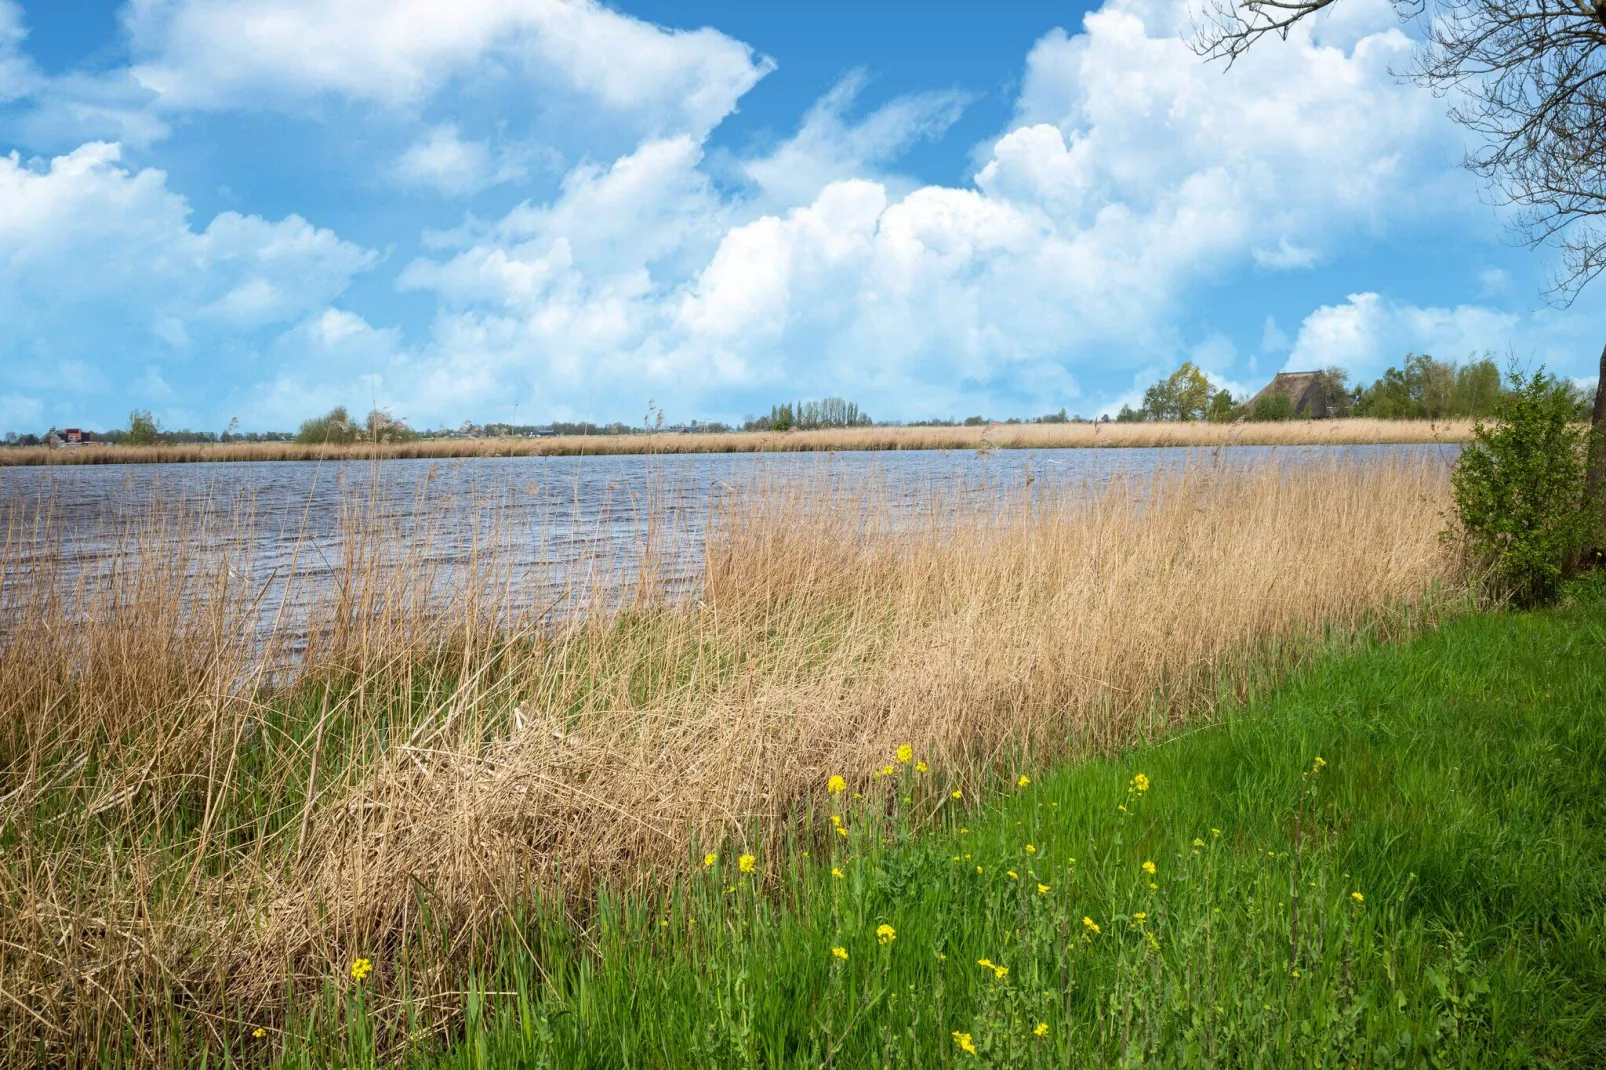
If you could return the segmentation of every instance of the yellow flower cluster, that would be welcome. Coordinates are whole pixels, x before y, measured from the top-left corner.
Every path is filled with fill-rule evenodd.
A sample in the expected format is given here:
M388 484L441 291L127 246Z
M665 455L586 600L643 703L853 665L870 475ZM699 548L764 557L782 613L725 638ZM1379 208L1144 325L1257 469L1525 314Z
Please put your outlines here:
M1364 902L1364 895L1358 891L1351 892L1351 898L1357 902Z
M918 773L923 773L928 772L928 765L922 760L915 763L915 768Z
M969 1054L975 1055L977 1051L970 1033L956 1031L951 1034L957 1046L963 1051Z
M1023 774L1018 778L1017 787L1024 788L1030 785L1031 781L1029 777Z
M1027 854L1034 854L1037 852L1037 848L1033 844L1027 843L1024 849Z
M833 794L840 794L846 790L846 784L844 778L839 775L833 775L828 779L827 790Z
M843 947L838 946L832 949L832 955L837 958L844 961L848 960L849 956L847 950Z
M253 1037L260 1040L266 1037L267 1031L262 1027L257 1027L252 1033Z
M841 880L844 876L843 871L838 867L833 867L831 872L833 877Z
M739 871L746 874L753 874L756 870L756 857L751 854L742 854L738 860Z
M1152 861L1146 861L1141 865L1144 872L1150 875L1154 875L1156 872L1156 864Z
M1046 894L1051 890L1050 886L1040 883L1037 886L1038 894L1041 895Z
M1008 967L993 963L988 959L985 958L978 960L978 965L994 972L995 979L1002 980L1008 975L1009 971Z
M714 852L708 852L703 859L703 863L706 868L712 867L718 860L718 855Z
M896 753L896 759L899 764L907 764L911 762L913 754L911 745L906 743L898 746Z
M876 935L878 942L883 945L890 944L896 937L896 931L890 924L881 924L876 930Z
M1150 786L1150 782L1146 775L1142 773L1137 773L1130 782L1130 787L1138 793L1146 792Z
M353 980L360 982L364 980L372 973L373 963L367 958L358 958L350 966L350 975Z
M1034 1035L1041 1037L1046 1036L1049 1031L1048 1023L1044 1022L1040 1022L1033 1030Z
M1084 926L1087 932L1096 935L1102 933L1099 925L1093 921L1090 917L1084 916L1083 921Z

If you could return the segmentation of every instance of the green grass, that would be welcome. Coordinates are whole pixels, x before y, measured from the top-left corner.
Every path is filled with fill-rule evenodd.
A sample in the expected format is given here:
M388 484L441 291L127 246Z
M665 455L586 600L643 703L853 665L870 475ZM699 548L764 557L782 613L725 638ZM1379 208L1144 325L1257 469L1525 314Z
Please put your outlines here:
M701 876L664 891L606 898L584 927L538 905L509 923L504 953L486 965L446 1046L413 1007L414 1044L391 1048L413 1064L459 1067L1264 1065L1268 1066L1606 1066L1606 602L1598 587L1549 612L1470 616L1409 644L1318 662L1260 704L1129 754L1043 772L1000 798L969 806L908 764L837 802L848 836L806 822L781 857L758 857L755 875L740 874L731 844ZM375 1029L363 986L342 981L287 1028L253 1043L293 1066L352 1065L373 1061ZM400 969L376 953L376 970Z

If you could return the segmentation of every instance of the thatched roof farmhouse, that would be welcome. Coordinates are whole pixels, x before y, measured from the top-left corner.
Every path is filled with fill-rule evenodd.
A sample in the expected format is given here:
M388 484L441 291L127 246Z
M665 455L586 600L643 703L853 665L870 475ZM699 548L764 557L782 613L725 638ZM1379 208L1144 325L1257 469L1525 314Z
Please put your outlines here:
M1296 416L1315 418L1323 418L1329 415L1327 401L1319 385L1317 371L1304 372L1281 372L1249 402L1249 408L1253 409L1255 402L1265 397L1280 393L1289 397Z

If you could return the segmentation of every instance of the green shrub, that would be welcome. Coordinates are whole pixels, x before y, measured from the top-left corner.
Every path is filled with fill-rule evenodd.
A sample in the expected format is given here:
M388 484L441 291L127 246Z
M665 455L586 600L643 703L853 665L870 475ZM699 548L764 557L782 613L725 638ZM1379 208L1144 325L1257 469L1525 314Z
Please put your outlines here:
M1570 385L1540 371L1527 376L1513 368L1510 374L1511 388L1496 402L1494 423L1476 425L1473 440L1462 452L1452 475L1455 503L1465 548L1476 565L1484 570L1493 593L1528 607L1553 598L1568 566L1590 534L1591 518L1585 491L1585 454L1588 432L1576 422L1576 405Z
M160 427L149 410L135 409L130 413L128 430L124 441L132 445L153 445L159 440Z
M324 416L308 419L301 424L296 437L296 442L304 444L347 443L355 440L357 429L344 406L337 406Z
M1248 412L1248 419L1252 421L1283 421L1292 419L1295 413L1292 399L1284 393L1272 392L1261 396L1255 399Z

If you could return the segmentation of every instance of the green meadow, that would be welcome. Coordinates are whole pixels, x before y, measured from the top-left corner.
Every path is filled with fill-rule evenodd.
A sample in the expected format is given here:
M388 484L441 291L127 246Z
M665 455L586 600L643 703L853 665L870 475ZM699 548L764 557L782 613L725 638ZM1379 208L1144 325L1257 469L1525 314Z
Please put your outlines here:
M313 1067L371 1065L382 1058L433 1067L1188 1066L1440 1067L1606 1065L1606 735L1606 585L1576 586L1556 609L1467 615L1408 643L1316 660L1275 691L1217 719L1108 758L1019 772L997 797L954 798L913 753L892 753L871 786L832 793L832 819L802 819L783 850L747 856L739 842L685 845L700 875L677 884L606 895L581 919L553 906L510 909L500 953L485 959L466 999L466 1017L446 1030L400 996L412 1036L376 1041L373 974L399 967L377 953L277 1027L247 1041L242 1061Z

